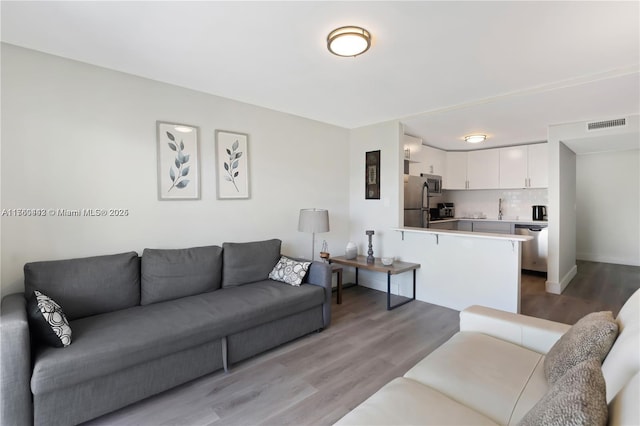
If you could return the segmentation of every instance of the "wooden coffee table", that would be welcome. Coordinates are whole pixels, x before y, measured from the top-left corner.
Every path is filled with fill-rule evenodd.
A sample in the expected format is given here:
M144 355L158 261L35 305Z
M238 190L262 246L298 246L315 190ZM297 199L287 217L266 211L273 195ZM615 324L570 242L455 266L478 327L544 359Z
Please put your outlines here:
M392 265L387 266L382 264L380 258L375 258L374 263L367 263L366 256L360 255L353 259L347 259L343 256L334 257L330 258L330 262L352 267L355 267L355 284L358 285L358 269L364 269L377 272L383 272L387 274L387 310L391 310L415 300L416 288L416 271L421 265L416 263L412 263L399 261L395 261ZM391 276L410 271L413 271L413 293L412 297L395 305L391 305Z

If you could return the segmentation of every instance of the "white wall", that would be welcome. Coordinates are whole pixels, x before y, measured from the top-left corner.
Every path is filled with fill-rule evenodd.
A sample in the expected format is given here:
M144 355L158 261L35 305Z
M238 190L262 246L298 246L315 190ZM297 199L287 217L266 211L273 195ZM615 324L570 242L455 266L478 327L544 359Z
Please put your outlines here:
M559 282L560 286L560 291L562 291L577 272L576 262L575 264L576 253L576 154L560 141L559 146L559 161L561 173L559 189L561 196L559 200L558 209L560 213L558 222L560 230L559 237L559 248L562 254L559 260L559 270L563 273ZM558 290L554 286L553 290Z
M129 217L1 217L2 294L23 289L23 266L25 262L105 254L133 250L141 253L145 247L174 248L273 238L282 238L284 253L309 257L311 235L297 232L298 210L310 207L326 208L330 211L331 232L316 236L317 249L324 238L328 241L330 253L345 249L349 226L349 191L348 130L286 114L4 44L2 44L2 67L2 209L39 208L47 209L118 208L129 210ZM157 201L156 120L182 122L200 127L201 201ZM216 129L248 133L251 177L251 200L215 200L214 133Z
M637 134L640 127L640 120L637 114L627 115L627 125L623 127L615 127L607 129L601 129L594 133L588 130L585 122L569 123L549 126L548 131L549 155L549 247L547 291L559 294L566 287L577 272L575 261L577 257L576 241L577 237L576 227L577 223L576 205L577 199L577 162L575 153L561 141L572 141L587 138L593 143L593 138L603 138L603 152L606 148L607 137L625 134ZM602 179L606 175L599 171L593 173ZM637 238L637 232L630 238ZM634 222L637 224L637 215Z
M577 258L583 260L640 266L640 149L630 151L608 152L578 155L576 165L576 182L577 188L576 221Z
M403 168L403 159L400 142L402 135L400 123L393 121L352 130L350 142L350 162L349 166L350 174L349 184L350 202L350 239L358 245L358 252L365 255L368 247L368 241L365 231L371 229L375 231L373 241L374 257L397 255L397 234L389 229L399 226L403 202L402 182ZM380 200L365 199L365 152L380 150L380 166L381 196Z

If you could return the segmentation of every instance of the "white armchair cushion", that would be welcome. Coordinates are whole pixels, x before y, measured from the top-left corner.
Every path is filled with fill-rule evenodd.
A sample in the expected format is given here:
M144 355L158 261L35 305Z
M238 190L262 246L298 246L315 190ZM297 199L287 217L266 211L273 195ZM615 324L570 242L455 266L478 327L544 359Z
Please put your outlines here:
M640 408L638 404L640 400L640 373L636 373L630 380L617 394L609 405L609 426L630 425L640 425Z
M396 378L381 389L341 419L335 425L343 426L350 425L375 426L409 425L497 425L494 421L450 398L426 386L405 378Z
M508 424L523 392L528 388L528 384L533 376L538 365L542 363L543 356L536 352L493 337L478 333L459 332L407 372L404 377L414 380L439 391L501 424ZM521 414L527 411L548 390L544 380L537 383L532 394L527 394L526 409L518 410Z
M528 316L506 312L486 307L474 305L460 312L460 331L478 332L520 345L526 348L545 354L570 327L569 325Z
M621 309L616 319L619 329L619 335L604 361L602 365L603 372L607 386L607 401L610 402L616 395L634 375L640 371L640 290L637 290L630 298Z

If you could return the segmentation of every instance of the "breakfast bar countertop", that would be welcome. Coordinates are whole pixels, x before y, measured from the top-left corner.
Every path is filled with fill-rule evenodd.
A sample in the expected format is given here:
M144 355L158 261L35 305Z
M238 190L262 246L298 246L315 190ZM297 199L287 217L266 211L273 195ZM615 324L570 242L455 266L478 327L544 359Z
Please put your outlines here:
M475 232L452 230L433 229L429 228L405 227L400 227L391 229L394 231L403 232L440 235L459 237L490 239L514 241L518 241L522 242L531 240L534 238L526 235L504 234ZM443 222L442 220L437 222Z

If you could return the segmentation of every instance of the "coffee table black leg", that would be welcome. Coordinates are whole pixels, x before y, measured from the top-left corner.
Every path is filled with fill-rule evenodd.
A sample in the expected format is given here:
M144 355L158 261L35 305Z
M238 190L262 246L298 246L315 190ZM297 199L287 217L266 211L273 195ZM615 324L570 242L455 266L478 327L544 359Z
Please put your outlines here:
M389 271L387 274L387 310L392 310L398 307L415 300L416 296L416 269L413 269L413 293L412 298L408 298L404 301L395 305L391 306L390 301L391 297L390 288L391 273Z
M391 274L388 270L387 275L387 310L391 310L390 292L391 290Z
M416 298L416 269L413 269L413 295L412 300L415 300Z

